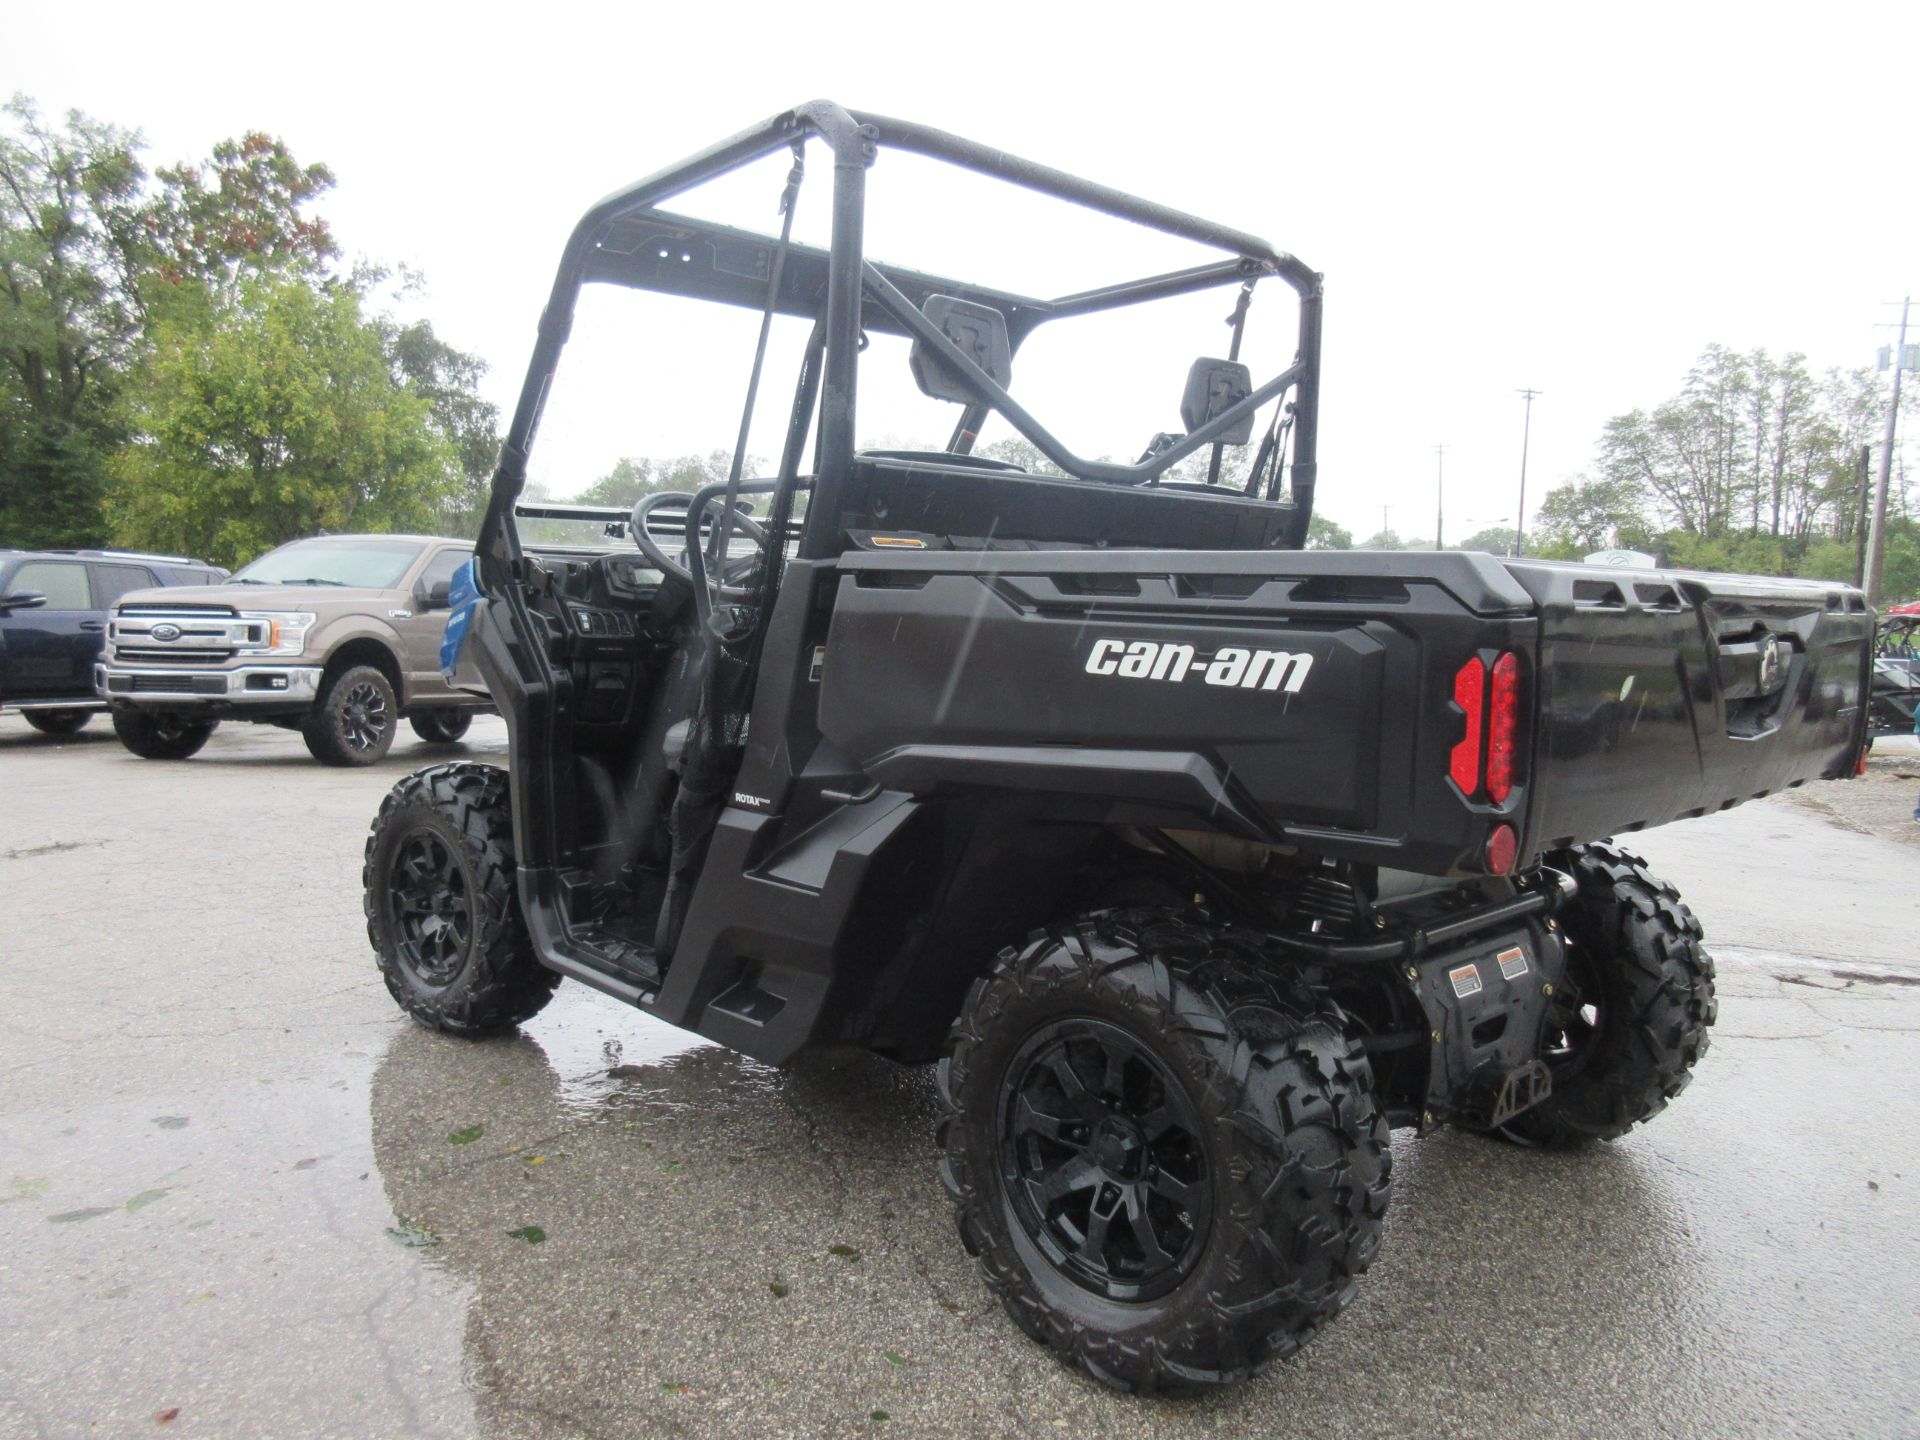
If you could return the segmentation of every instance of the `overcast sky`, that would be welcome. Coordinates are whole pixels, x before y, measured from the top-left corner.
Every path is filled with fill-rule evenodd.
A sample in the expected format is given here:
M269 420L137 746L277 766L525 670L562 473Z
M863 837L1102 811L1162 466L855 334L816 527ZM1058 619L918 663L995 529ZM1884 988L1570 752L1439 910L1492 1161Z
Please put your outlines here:
M339 176L323 208L348 252L417 267L430 285L420 309L446 338L490 362L489 395L509 409L562 241L593 199L782 108L813 96L930 123L1262 235L1327 274L1320 508L1363 538L1381 526L1432 536L1436 445L1445 443L1448 536L1512 520L1519 477L1523 386L1536 387L1527 505L1587 466L1605 417L1668 396L1705 344L1804 352L1816 369L1870 364L1893 300L1920 283L1920 197L1911 74L1920 56L1920 5L1398 6L1077 6L581 7L18 6L0 26L0 88L143 131L150 165L203 156L217 139L260 128ZM727 324L671 345L672 303L598 308L566 365L534 472L562 493L589 482L616 454L702 451L731 445L746 356ZM1072 248L1073 226L1020 224L1026 212L943 214L902 170L873 177L876 207L891 203L874 256L1002 284L1063 275L1084 260L1089 284L1112 279L1127 246ZM1172 427L1185 362L1221 342L1185 329L1114 393L1115 452ZM801 226L825 210L827 166L816 166ZM778 166L751 200L770 213ZM1082 417L1063 401L1063 432Z

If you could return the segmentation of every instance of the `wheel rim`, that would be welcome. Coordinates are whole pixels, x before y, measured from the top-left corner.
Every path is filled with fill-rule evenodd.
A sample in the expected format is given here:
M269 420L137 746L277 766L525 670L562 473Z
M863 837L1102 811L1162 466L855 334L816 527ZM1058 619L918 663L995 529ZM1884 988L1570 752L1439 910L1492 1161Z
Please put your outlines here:
M1074 1018L1051 1023L1031 1036L1011 1063L1001 1093L999 1129L1002 1174L1015 1219L1053 1268L1086 1290L1114 1301L1148 1301L1174 1288L1191 1272L1204 1250L1211 1219L1211 1184L1202 1124L1196 1109L1164 1063L1124 1029L1094 1019Z
M1606 1021L1599 979L1583 945L1570 934L1567 938L1565 972L1549 1005L1542 1036L1541 1055L1557 1083L1572 1077L1588 1064L1602 1036Z
M417 829L403 836L394 853L388 896L389 913L404 963L419 979L432 986L445 986L457 976L464 963L473 932L472 908L464 874L450 846L431 830Z
M162 716L156 718L153 724L153 731L155 738L163 742L177 742L184 739L190 730L190 722L173 716Z
M377 747L391 723L386 697L380 686L370 681L362 681L348 690L342 709L341 727L345 742L355 751L365 753Z

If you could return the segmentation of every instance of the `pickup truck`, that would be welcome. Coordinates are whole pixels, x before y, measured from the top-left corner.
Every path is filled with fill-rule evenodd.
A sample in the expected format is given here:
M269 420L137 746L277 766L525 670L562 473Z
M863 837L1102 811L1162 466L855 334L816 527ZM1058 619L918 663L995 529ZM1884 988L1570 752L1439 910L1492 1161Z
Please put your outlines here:
M330 535L293 541L260 557L220 585L125 594L113 608L105 653L94 669L94 685L125 747L146 759L184 759L199 751L223 719L254 721L300 730L312 755L324 765L371 765L387 753L402 717L425 742L457 743L484 702L449 687L437 663L452 575L472 557L472 543L427 535Z
M110 607L130 590L215 584L226 576L226 570L187 557L117 550L0 551L0 710L18 710L29 725L50 736L78 733L105 704L93 687L93 666L102 649Z

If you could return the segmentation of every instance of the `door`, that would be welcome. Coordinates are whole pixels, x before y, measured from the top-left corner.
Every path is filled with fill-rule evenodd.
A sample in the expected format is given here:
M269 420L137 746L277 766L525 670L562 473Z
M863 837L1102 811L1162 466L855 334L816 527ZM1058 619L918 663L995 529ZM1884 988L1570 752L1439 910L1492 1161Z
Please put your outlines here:
M46 603L38 608L15 610L0 621L6 627L7 699L9 703L93 697L92 664L103 642L105 620L93 604L86 567L82 562L65 560L30 560L20 564L7 584L10 593L33 592L45 595Z
M408 698L432 702L447 698L452 694L439 668L440 645L449 615L445 594L455 571L472 556L471 546L450 545L432 553L415 578L408 606L412 613L404 618L394 615L393 622L402 639L404 653L401 660L408 673Z

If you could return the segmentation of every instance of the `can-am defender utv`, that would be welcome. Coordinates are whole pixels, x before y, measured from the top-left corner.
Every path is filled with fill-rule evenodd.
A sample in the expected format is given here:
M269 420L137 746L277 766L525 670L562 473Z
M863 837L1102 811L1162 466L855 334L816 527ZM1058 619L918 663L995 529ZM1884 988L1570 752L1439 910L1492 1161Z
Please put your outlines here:
M1025 1331L1106 1382L1143 1391L1228 1382L1297 1347L1346 1303L1377 1249L1389 1187L1388 1127L1458 1125L1541 1146L1619 1137L1678 1095L1706 1047L1716 1001L1699 925L1672 888L1602 838L1854 771L1863 754L1872 615L1848 586L1495 559L1478 553L1304 551L1314 494L1321 276L1257 238L930 129L817 102L780 115L595 205L566 246L478 540L479 603L464 644L511 729L511 769L442 764L404 779L384 802L365 853L366 916L387 985L421 1023L478 1036L534 1016L565 975L767 1062L828 1044L940 1064L942 1177L986 1280ZM760 311L747 411L777 316L810 324L775 475L730 478L637 504L615 551L523 549L514 506L576 301L586 286L630 286ZM862 250L868 171L907 151L1195 244L1213 259L1047 299L871 261ZM1213 289L1234 296L1226 356L1194 361L1178 409L1186 425L1131 464L1078 456L1010 391L1021 347L1037 331ZM857 450L855 400L891 336L920 390L960 407L944 451ZM780 233L767 237L657 208L695 185L791 149ZM1297 352L1279 373L1257 376L1239 357L1253 295L1278 285L1297 308ZM804 155L831 158L831 244L808 247L790 235ZM969 453L987 418L1000 416L1060 473L1036 473ZM955 207L939 226L996 226L1003 217Z

